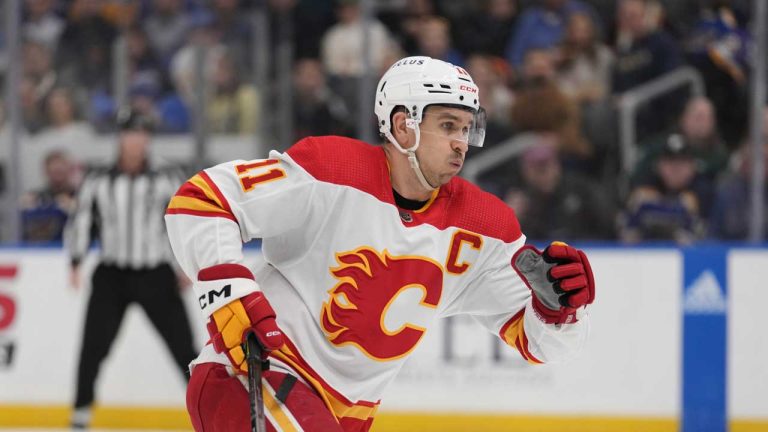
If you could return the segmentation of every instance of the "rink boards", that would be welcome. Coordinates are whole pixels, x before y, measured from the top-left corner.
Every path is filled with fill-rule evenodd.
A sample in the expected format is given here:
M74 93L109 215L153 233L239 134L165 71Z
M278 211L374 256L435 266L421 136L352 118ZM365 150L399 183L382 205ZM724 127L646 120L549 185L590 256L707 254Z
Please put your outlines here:
M696 279L697 292L684 295L684 251L674 248L644 248L596 247L589 249L598 284L597 302L591 309L592 333L582 354L562 365L531 366L469 318L459 317L444 321L430 330L385 396L374 431L405 430L491 430L628 431L675 431L685 409L682 388L697 389L683 368L692 368L701 346L700 361L720 349L725 350L723 408L714 403L710 410L726 411L733 431L768 430L768 367L768 336L765 330L765 306L768 302L768 250L761 248L724 248L726 277L720 287L705 277ZM0 249L0 426L58 426L67 420L67 407L74 395L75 370L88 288L79 293L68 286L68 261L60 249ZM189 427L183 411L185 385L174 368L166 350L140 310L130 310L112 352L103 366L96 392L102 404L95 418L103 426L160 427ZM686 346L686 362L683 361L683 305L691 313L727 317L727 342L706 340ZM204 329L190 290L184 294L201 344L204 340ZM258 259L258 249L248 249L248 259Z

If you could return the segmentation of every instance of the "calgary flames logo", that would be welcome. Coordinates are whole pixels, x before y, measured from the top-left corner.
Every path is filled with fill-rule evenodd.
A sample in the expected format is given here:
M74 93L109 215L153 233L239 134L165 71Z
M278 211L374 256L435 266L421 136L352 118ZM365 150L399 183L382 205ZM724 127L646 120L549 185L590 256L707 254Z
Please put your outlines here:
M350 252L335 255L339 266L329 270L340 281L329 291L330 299L323 303L321 324L330 342L338 346L349 344L355 345L370 357L379 360L393 360L401 357L413 350L425 332L425 328L407 323L392 332L385 327L384 321L391 305L401 292L410 288L421 289L422 295L419 305L431 309L436 308L441 297L443 272L441 266L435 262L422 257L391 257L385 249L381 255L371 248L363 247Z

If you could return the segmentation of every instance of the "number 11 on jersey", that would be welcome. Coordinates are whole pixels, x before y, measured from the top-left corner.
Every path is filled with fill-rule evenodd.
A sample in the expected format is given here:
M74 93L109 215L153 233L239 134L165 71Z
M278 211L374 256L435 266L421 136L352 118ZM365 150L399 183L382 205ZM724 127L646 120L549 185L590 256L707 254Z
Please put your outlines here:
M256 185L280 179L286 177L285 171L279 167L280 160L275 159L265 159L237 165L236 164L235 168L241 183L242 188L246 192L251 191Z

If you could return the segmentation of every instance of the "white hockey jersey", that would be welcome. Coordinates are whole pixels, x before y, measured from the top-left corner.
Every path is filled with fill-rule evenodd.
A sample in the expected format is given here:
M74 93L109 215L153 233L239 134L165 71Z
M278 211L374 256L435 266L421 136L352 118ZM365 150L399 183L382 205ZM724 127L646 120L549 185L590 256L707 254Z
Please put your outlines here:
M458 177L438 189L424 207L415 211L401 209L395 204L387 160L382 148L343 137L311 137L300 141L284 153L272 152L269 159L229 162L202 171L188 181L170 202L166 217L171 244L181 267L194 281L199 269L223 263L243 263L242 242L261 237L265 265L253 271L257 282L276 311L278 323L287 338L286 347L272 354L274 364L287 368L314 387L347 431L368 430L384 389L438 317L468 314L517 350L528 362L539 363L561 359L580 347L585 337L587 324L583 311L577 323L557 326L541 322L532 310L530 291L509 264L512 256L525 241L513 211L498 199ZM230 298L208 298L198 291L205 316L224 304L249 293L233 289ZM228 365L227 357L215 353L209 343L196 362L213 361Z

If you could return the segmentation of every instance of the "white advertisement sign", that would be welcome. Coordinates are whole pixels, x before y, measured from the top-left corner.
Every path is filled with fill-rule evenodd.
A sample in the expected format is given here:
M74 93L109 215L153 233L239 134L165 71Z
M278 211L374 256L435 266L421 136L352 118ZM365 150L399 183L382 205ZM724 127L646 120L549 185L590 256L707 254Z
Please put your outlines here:
M591 310L591 334L581 354L563 364L533 366L523 362L517 352L464 316L445 320L429 332L384 397L382 411L555 414L641 416L673 418L679 416L681 393L682 262L679 252L673 249L599 249L589 250L598 286L597 299ZM77 362L89 286L78 291L70 288L68 259L62 251L51 249L0 249L0 404L70 405L74 398ZM768 344L763 319L768 293L764 281L768 279L768 250L732 251L729 261L729 410L732 416L748 418L768 418L768 402L762 390L768 381ZM139 307L131 308L96 382L97 397L102 405L184 407L185 384L163 343ZM199 345L205 341L205 329L190 289L184 295ZM93 258L85 263L84 276L89 274ZM257 259L258 251L249 250L249 258Z

